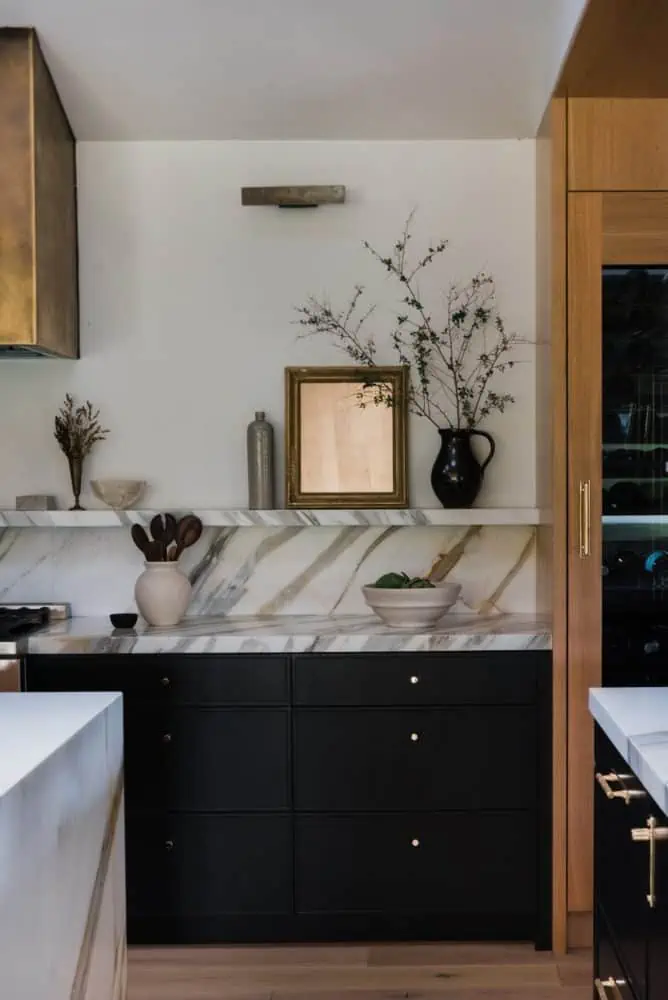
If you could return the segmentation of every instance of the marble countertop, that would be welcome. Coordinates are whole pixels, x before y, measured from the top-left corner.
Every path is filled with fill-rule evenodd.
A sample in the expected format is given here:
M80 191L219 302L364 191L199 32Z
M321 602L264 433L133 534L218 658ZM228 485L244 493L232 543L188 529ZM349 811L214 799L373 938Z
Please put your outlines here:
M129 631L114 630L108 619L78 618L55 624L22 640L22 654L157 653L328 652L506 650L549 650L551 646L550 622L546 616L502 614L498 615L448 615L434 627L418 632L390 628L373 616L220 616L200 616L189 618L172 628L152 628L141 624Z
M120 701L120 695L95 693L2 693L0 697L0 799L80 732L95 718L106 711L115 700Z
M662 811L668 814L668 687L639 687L635 688L599 688L590 690L589 699L590 712Z

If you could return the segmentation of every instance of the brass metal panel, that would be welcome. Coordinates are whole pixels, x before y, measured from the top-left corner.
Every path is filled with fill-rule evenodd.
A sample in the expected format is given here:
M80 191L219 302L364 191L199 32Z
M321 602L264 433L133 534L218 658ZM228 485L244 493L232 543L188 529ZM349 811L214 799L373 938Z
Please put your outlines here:
M0 658L0 693L15 692L20 692L20 661L16 658L6 659L8 658Z
M0 190L2 194L0 198L0 344L18 344L33 345L35 341L34 241L33 236L34 221L31 90L30 32L0 31Z
M300 186L266 187L243 187L241 193L241 201L243 206L313 207L325 204L337 204L345 202L345 185L306 185Z
M571 98L568 104L569 189L596 191L649 191L668 190L668 99L637 99Z
M41 348L54 354L75 359L79 353L78 282L75 143L70 126L35 35L31 39L33 58L35 144L36 236L36 306L37 338Z
M301 508L349 508L404 507L408 505L406 462L407 408L407 370L403 365L379 368L333 367L286 368L286 506ZM369 379L389 388L394 405L376 404Z

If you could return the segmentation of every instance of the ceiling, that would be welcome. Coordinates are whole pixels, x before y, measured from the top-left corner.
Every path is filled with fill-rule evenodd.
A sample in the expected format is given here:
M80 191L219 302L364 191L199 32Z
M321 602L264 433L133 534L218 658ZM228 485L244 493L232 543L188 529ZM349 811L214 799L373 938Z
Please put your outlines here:
M265 140L497 138L534 136L543 113L584 0L193 0L0 0L0 25L35 26L78 140L226 139Z

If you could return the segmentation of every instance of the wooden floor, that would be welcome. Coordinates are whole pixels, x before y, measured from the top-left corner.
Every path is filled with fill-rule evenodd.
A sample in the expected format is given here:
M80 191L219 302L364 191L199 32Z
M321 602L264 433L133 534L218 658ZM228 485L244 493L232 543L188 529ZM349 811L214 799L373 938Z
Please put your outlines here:
M592 1000L591 954L576 954L560 960L547 953L536 953L531 945L501 944L454 944L335 946L154 949L131 949L129 955L129 1000L321 1000L434 1000Z

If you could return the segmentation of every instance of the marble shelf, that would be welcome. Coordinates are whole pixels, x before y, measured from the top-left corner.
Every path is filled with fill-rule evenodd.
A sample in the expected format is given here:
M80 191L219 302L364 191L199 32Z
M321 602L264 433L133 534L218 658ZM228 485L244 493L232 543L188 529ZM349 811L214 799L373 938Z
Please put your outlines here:
M228 527L397 526L537 525L550 522L549 512L536 508L488 508L482 507L448 510L442 508L362 509L282 509L272 510L212 509L189 511L163 507L162 510L170 509L176 514L195 513L206 527ZM134 523L147 524L159 510L131 510L119 511L104 508L79 511L20 511L9 509L0 510L0 528L107 528L128 526Z

